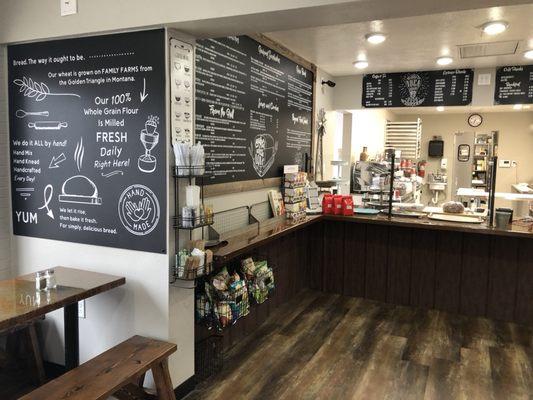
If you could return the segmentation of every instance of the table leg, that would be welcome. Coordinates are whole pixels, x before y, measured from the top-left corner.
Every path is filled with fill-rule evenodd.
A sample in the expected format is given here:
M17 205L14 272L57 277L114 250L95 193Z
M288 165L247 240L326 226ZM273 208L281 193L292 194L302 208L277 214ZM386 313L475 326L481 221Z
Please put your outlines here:
M67 371L76 368L79 364L79 332L78 309L78 303L74 303L64 307L64 329L65 351L65 367Z

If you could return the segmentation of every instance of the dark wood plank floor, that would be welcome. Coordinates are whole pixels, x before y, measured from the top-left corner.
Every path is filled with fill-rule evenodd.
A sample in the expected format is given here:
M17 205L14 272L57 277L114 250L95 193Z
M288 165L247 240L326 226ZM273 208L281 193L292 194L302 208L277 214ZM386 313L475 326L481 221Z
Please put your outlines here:
M228 352L223 371L201 384L185 399L329 399L469 399L490 400L533 399L533 329L513 324L456 315L438 311L427 311L404 306L395 306L374 301L304 290L300 296L276 310L260 328Z

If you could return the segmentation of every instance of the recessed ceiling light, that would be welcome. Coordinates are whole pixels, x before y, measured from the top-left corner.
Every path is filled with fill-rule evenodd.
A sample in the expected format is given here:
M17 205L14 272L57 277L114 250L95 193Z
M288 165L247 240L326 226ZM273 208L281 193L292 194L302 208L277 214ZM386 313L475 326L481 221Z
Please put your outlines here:
M453 58L449 56L443 56L438 58L437 57L436 63L439 65L443 66L451 64L453 62Z
M533 49L531 50L529 50L524 53L524 57L527 59L533 59Z
M437 106L436 109L438 112L443 112L445 110L444 106Z
M516 110L520 110L524 107L523 106L522 104L515 104L514 106L513 104L513 109Z
M358 60L353 63L353 66L358 69L364 69L368 67L368 62L365 60Z
M508 27L508 23L504 21L491 21L482 25L481 28L483 32L489 35L494 35L499 34L505 31Z
M365 37L368 42L372 44L378 44L383 43L386 39L386 35L385 35L381 33L369 33L371 34L367 34Z

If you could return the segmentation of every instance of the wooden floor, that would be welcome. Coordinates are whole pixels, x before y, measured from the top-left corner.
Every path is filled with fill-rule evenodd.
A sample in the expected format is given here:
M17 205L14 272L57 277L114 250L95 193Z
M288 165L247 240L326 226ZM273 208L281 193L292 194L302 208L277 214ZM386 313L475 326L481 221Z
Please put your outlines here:
M185 400L208 399L329 399L445 399L492 400L533 399L533 329L511 324L401 306L395 306L362 299L306 291L294 301L280 308L255 332L229 351L226 357L223 371L200 385Z

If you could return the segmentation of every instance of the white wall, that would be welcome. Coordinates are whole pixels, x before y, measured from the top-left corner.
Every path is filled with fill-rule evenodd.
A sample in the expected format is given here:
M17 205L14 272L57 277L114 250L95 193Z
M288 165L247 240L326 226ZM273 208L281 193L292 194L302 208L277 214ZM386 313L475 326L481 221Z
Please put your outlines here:
M7 89L5 83L7 78L6 57L6 50L5 46L0 46L0 279L7 279L11 274L10 265L11 261L10 252L10 243L11 239L10 230L11 219L10 208L9 167L8 136L7 99Z
M511 185L517 182L533 182L533 159L531 155L533 151L533 112L482 112L483 124L478 128L473 128L468 125L467 120L469 113L443 113L424 115L396 115L399 121L413 120L420 116L422 123L421 158L429 161L425 173L436 172L440 167L440 158L428 158L428 143L434 135L442 136L444 143L444 158L448 158L448 182L452 182L454 151L454 133L459 132L471 132L486 133L492 131L499 131L499 158L517 161L519 167L506 169L498 168L497 183L496 191L501 192L512 192ZM452 199L451 185L447 186L446 196L448 200ZM423 202L427 203L431 195L426 191L423 196ZM502 201L498 201L498 206L503 206Z
M367 147L370 158L374 158L379 153L383 153L384 149L386 125L387 121L394 121L396 116L386 109L368 109L364 110L352 110L352 130L351 153L351 163L359 160L363 147Z

